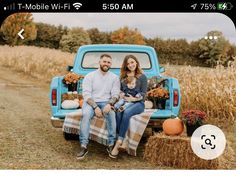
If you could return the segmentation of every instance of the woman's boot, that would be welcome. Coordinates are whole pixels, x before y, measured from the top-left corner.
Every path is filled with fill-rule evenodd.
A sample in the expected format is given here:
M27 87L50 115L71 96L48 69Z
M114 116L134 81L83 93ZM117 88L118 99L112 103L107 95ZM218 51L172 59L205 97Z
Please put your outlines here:
M119 152L123 152L127 151L128 145L128 140L126 137L123 141L122 145L120 146L119 146L118 150Z
M109 155L111 158L117 158L118 153L119 155L119 150L118 150L122 143L122 141L121 140L117 140L115 145L113 149Z

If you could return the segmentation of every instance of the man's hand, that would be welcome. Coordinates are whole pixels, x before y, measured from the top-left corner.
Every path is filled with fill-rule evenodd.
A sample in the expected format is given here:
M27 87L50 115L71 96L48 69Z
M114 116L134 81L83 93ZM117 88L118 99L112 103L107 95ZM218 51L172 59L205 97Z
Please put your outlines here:
M101 109L98 107L96 107L95 110L95 115L100 118L104 116L103 115Z
M112 105L108 104L103 108L103 113L106 114L110 112L111 110L111 106Z

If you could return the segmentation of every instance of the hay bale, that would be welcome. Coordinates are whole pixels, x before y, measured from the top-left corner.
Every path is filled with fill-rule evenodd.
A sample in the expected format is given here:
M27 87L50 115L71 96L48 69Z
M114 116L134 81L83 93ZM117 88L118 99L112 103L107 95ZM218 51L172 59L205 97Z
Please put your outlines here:
M206 160L202 159L195 155L191 148L190 138L185 136L167 136L163 133L158 133L148 139L148 141L145 146L144 158L150 162L158 166L166 166L181 169L230 169L231 167L229 160L234 156L234 152L227 142L225 153L218 158L213 160Z

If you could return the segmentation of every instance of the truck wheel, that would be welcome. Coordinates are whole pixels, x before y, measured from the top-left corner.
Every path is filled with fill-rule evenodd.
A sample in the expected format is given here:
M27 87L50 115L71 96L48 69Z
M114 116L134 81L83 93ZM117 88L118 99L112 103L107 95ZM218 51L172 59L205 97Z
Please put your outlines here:
M67 140L79 140L79 135L67 133L65 132L63 132L64 139Z

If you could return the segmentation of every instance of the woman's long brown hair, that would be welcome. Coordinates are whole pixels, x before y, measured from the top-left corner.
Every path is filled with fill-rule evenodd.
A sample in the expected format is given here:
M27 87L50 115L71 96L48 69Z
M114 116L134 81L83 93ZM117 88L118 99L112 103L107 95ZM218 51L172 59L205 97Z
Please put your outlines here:
M128 55L126 56L125 57L121 68L120 79L121 80L122 80L127 77L127 73L131 72L130 71L127 66L128 60L130 58L135 60L137 64L137 66L135 70L135 77L138 78L143 74L143 72L140 66L140 64L137 58L133 55Z

